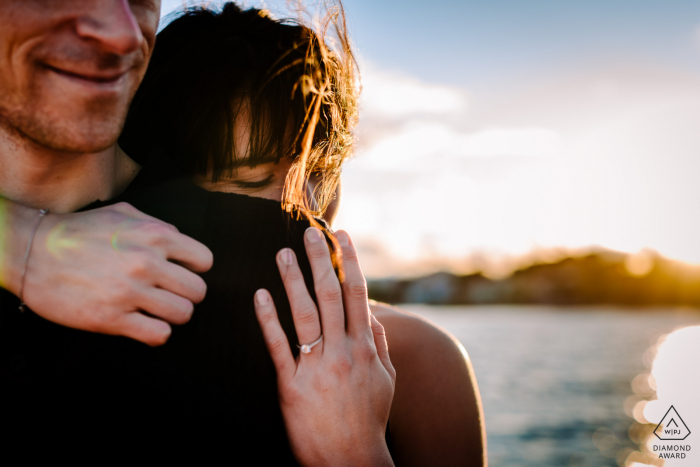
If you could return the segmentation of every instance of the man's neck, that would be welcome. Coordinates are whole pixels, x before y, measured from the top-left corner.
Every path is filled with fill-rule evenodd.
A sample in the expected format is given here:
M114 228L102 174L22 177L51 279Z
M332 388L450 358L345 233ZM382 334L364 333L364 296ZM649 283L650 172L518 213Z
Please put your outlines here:
M0 129L0 196L24 205L36 208L47 208L54 212L71 212L98 200L108 200L120 194L138 173L140 166L126 155L117 145L96 153L69 153L55 151L25 140L12 137Z

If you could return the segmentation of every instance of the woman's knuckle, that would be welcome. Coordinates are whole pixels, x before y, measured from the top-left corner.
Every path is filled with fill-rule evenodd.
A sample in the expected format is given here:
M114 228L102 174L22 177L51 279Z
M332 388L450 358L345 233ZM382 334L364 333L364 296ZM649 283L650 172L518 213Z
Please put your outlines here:
M329 255L327 248L323 246L315 247L307 249L307 255L310 259L315 260L319 260L328 257Z
M333 364L333 370L335 374L340 375L345 375L349 374L352 370L353 366L353 361L351 357L348 353L342 352L337 355L335 360Z
M358 342L357 348L358 356L364 361L369 361L375 358L377 355L376 349L372 341L368 339L363 339Z
M272 309L268 307L263 306L258 308L257 314L258 320L261 325L268 325L274 323L275 317Z
M303 280L303 275L299 269L297 268L292 268L288 270L287 269L284 279L290 282L298 282L302 280Z
M367 298L367 289L366 285L364 281L353 281L347 283L346 287L348 295L352 298Z
M306 325L310 324L314 324L318 322L318 314L316 310L310 307L304 307L297 312L296 317L299 323Z
M343 258L344 260L349 262L353 262L358 260L358 257L356 252L352 247L348 246L347 246L343 248Z
M319 300L326 302L340 302L342 299L342 293L339 287L321 287L317 292L317 296Z
M284 349L286 343L283 338L277 337L266 338L267 345L270 351L270 353L275 354L281 353Z

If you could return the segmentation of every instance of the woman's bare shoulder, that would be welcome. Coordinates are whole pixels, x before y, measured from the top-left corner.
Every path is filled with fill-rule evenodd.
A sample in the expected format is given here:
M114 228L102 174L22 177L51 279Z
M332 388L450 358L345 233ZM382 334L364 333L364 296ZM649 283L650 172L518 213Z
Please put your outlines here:
M433 354L447 352L454 355L461 361L468 357L465 349L450 333L424 318L416 314L382 303L370 300L371 311L384 327L387 333L392 332L393 345L408 346L422 352Z
M396 392L390 420L390 427L397 465L482 465L485 461L485 438L480 397L470 360L465 349L450 333L418 315L384 304L370 302L372 312L385 328L391 360L397 371Z

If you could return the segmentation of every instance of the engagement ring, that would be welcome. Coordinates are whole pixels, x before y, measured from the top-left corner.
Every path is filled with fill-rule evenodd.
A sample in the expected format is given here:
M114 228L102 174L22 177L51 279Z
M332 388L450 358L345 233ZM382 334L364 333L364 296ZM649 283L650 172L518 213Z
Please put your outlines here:
M301 353L307 354L311 352L312 348L321 342L323 338L323 337L322 333L321 336L315 341L309 344L297 345L298 348L300 348Z

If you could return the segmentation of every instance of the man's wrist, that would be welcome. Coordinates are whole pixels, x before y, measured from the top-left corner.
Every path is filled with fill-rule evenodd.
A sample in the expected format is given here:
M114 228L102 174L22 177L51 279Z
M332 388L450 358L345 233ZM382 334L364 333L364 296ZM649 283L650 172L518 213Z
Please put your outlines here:
M0 286L16 295L19 293L23 256L32 226L32 220L36 220L36 210L18 204L5 199L0 198Z

